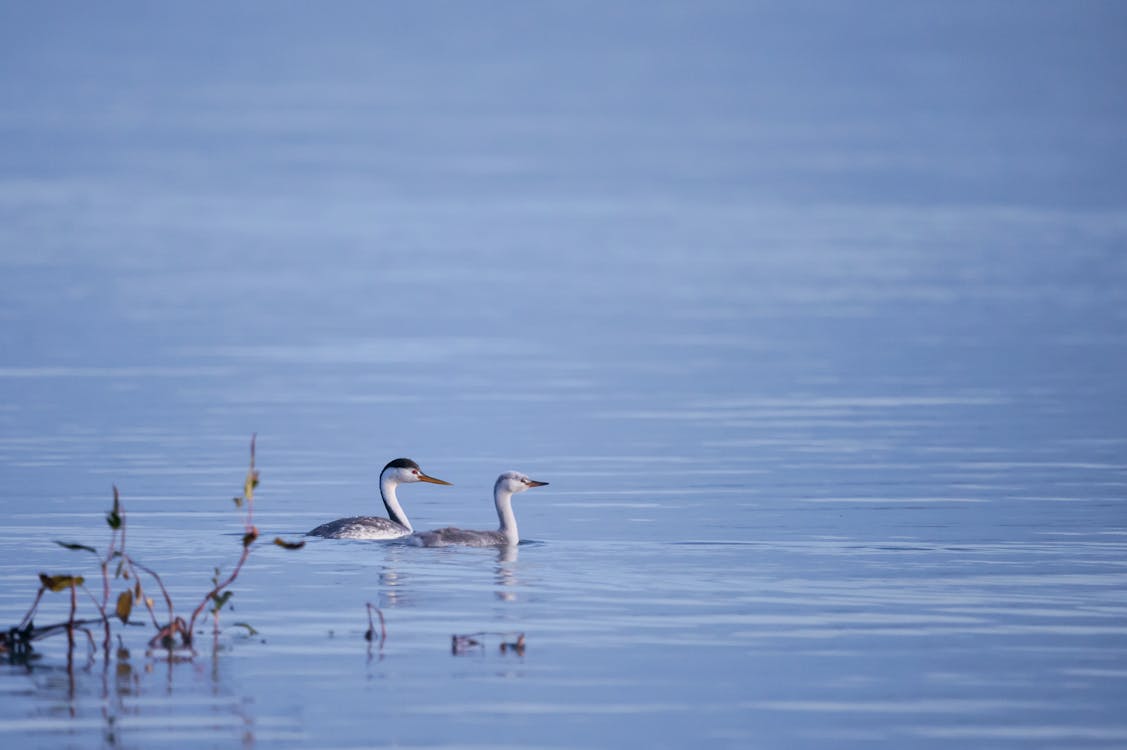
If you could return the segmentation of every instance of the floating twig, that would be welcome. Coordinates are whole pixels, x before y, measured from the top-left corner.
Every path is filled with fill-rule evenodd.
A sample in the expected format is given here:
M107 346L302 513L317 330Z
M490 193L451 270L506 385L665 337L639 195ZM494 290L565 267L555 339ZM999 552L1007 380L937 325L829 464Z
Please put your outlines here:
M460 655L468 652L469 650L480 646L484 649L484 645L473 636L482 634L468 634L462 635L452 634L451 650L453 655Z
M524 633L519 633L515 641L509 642L502 641L500 645L500 650L503 654L510 650L514 652L519 656L523 656L525 649L525 637Z
M482 631L474 633L452 635L451 644L451 651L453 655L463 655L473 650L480 649L484 653L485 645L483 640L484 636L496 636L503 639L515 636L514 640L510 641L502 640L499 646L500 653L505 654L511 651L520 656L524 655L526 641L524 633Z

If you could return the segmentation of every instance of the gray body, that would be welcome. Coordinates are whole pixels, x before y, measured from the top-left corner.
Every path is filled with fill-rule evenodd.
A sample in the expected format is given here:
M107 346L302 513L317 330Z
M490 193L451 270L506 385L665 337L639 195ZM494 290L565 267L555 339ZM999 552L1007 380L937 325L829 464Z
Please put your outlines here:
M337 520L323 524L308 532L308 535L330 538L355 539L392 539L407 536L412 533L411 528L382 517L376 517L357 516Z
M419 546L428 547L453 546L466 546L481 547L510 545L509 540L502 531L487 531L469 530L453 527L447 527L439 529L416 533L411 537L411 542ZM513 543L519 543L519 538Z
M459 546L485 547L490 546L511 546L519 544L519 534L512 506L512 495L534 487L541 486L549 483L531 480L525 475L518 472L507 472L499 475L494 488L494 501L500 524L498 530L470 530L450 527L412 534L407 540L411 544L426 547Z

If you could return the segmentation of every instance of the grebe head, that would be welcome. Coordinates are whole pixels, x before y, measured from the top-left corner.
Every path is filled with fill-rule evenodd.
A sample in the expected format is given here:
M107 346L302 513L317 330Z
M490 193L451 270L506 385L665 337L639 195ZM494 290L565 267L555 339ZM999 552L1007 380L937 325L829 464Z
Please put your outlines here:
M381 473L381 477L390 479L396 483L408 483L425 482L443 485L450 485L451 483L429 476L423 472L416 462L407 458L398 458L388 463Z
M529 477L519 472L513 471L503 473L499 476L495 485L495 490L502 490L512 493L519 493L534 487L545 486L549 482L543 482L530 479Z

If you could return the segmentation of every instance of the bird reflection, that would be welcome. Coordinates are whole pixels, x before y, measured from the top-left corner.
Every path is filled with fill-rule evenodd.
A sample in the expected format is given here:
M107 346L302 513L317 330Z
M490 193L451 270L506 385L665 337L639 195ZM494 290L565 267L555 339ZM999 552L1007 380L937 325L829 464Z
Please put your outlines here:
M380 584L379 597L379 607L384 608L395 608L409 604L409 597L407 591L409 576L401 572L400 565L404 552L403 548L392 544L385 546L384 560L380 567L378 579Z
M517 592L512 590L520 585L520 580L516 574L516 565L519 555L517 544L498 548L497 564L495 568L495 579L498 587L495 593L497 598L504 601L517 601Z

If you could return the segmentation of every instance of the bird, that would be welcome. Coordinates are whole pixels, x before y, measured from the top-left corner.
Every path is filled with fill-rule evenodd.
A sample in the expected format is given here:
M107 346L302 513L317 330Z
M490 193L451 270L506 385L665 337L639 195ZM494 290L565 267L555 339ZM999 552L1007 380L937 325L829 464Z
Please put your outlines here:
M397 485L424 482L442 485L452 485L449 482L429 476L423 472L416 462L408 458L398 458L389 462L381 472L379 481L380 493L389 517L360 516L344 518L323 524L310 531L307 535L338 539L394 539L409 536L414 530L399 502L396 493Z
M483 547L487 546L516 545L520 542L515 516L511 504L513 494L525 491L533 487L546 486L548 482L536 481L519 472L509 471L499 475L494 486L494 501L500 523L499 530L469 530L451 527L415 533L402 541L420 547L464 546Z

